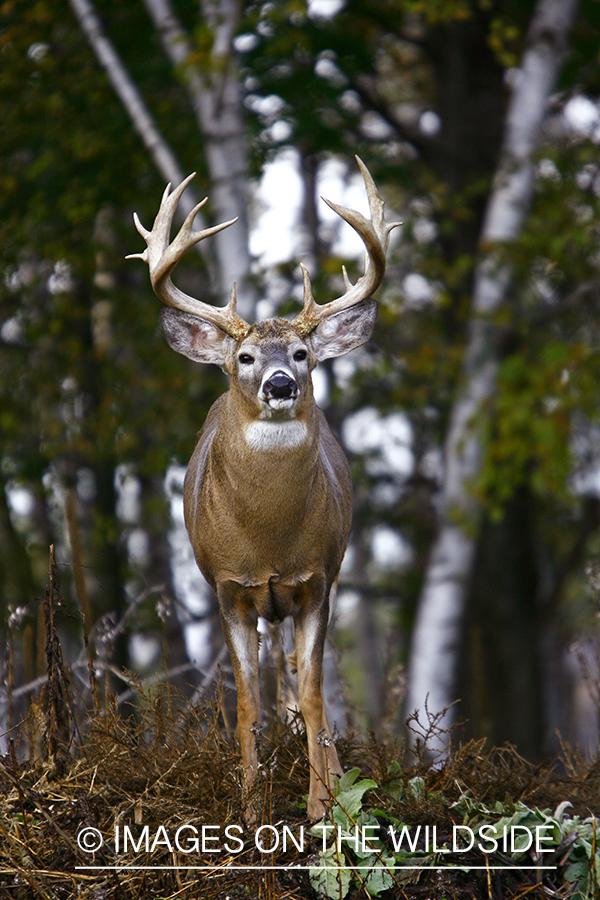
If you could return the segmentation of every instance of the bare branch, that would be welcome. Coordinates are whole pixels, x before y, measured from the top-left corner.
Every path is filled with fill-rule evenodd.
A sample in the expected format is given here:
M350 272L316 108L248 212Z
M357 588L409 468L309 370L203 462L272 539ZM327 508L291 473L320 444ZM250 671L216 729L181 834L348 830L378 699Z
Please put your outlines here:
M83 31L117 94L130 116L134 126L152 156L157 167L166 180L178 183L183 180L184 175L175 156L158 129L137 88L130 77L113 45L104 33L101 22L90 0L69 0ZM190 197L188 201L190 210L194 203ZM190 211L182 208L185 214Z
M70 0L72 9L98 60L105 71L117 95L123 104L130 117L134 127L148 150L158 170L167 182L180 183L185 176L174 153L162 135L135 84L131 78L115 48L104 32L100 18L90 0ZM183 200L178 215L183 221L197 202L191 191ZM214 268L211 264L210 255L205 248L199 248L210 270Z

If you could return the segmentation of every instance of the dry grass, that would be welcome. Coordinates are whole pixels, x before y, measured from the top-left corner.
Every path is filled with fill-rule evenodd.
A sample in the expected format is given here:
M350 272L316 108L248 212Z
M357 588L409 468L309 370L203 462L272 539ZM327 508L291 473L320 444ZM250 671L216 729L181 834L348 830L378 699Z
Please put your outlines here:
M218 704L193 710L173 721L166 717L167 700L159 693L137 719L124 719L111 708L94 714L82 729L81 743L75 752L62 756L59 767L49 759L32 765L5 758L0 768L0 897L5 898L121 898L127 900L150 897L171 898L308 898L314 896L306 869L256 870L218 869L214 866L308 866L322 843L309 835L305 814L308 768L304 736L275 722L261 740L262 766L255 793L256 824L244 820L238 750L224 738L218 724ZM339 750L345 768L356 766L383 787L370 792L367 805L385 810L408 824L436 824L442 837L453 824L452 804L466 789L474 799L492 805L497 799L509 804L521 799L530 806L554 806L568 798L584 813L600 812L600 766L557 773L554 767L533 768L508 748L487 753L479 743L459 748L445 767L434 769L419 764L402 772L404 783L419 773L425 778L426 790L420 798L405 790L397 801L386 790L388 765L399 753L398 747L342 739ZM490 897L489 886L479 873L421 873L414 883L392 888L387 897ZM260 853L253 839L261 825L274 825L281 836L283 822L298 839L302 826L306 827L303 853L289 841L286 852ZM174 847L174 835L183 824L193 826L199 835L207 825L205 848L188 855ZM535 884L527 874L514 873L493 888L495 897L516 899ZM98 829L105 843L97 853L82 852L76 840L85 828ZM126 824L137 841L148 825L149 847L123 850L123 834ZM86 871L77 866L114 866L118 863L128 868ZM159 868L188 865L210 867L205 870ZM269 846L274 834L263 828L264 847ZM115 852L115 826L119 828L120 855ZM185 831L181 840L182 847L191 832ZM369 896L362 891L351 896Z
M305 810L309 776L305 737L300 729L272 722L260 737L261 770L251 799L256 818L250 823L245 814L239 756L235 742L224 737L222 688L194 708L175 697L167 684L147 694L139 689L134 710L127 718L110 702L82 713L75 711L68 671L63 663L52 612L56 588L51 578L46 600L46 648L48 678L39 700L31 705L20 734L32 749L30 762L19 759L12 743L10 755L0 760L0 900L80 898L84 900L122 900L196 898L200 900L314 898L307 869L320 849L321 839L310 835ZM600 763L591 766L567 753L562 763L535 767L524 761L510 748L487 750L481 742L458 747L442 767L430 767L423 757L405 765L405 747L372 740L340 739L338 748L344 768L357 767L380 786L366 794L364 806L382 811L383 835L386 815L409 825L436 824L441 842L457 820L452 804L464 793L490 807L498 801L509 808L520 800L530 807L553 808L566 799L574 804L573 813L600 815ZM568 889L557 881L537 882L535 873L515 871L501 876L459 870L419 873L395 883L385 896L393 898L478 898L514 900L532 892L538 897L567 897ZM276 834L282 838L284 824L298 841L304 828L304 845L300 851L291 840L272 853L262 852L255 842L259 830L266 849ZM204 826L205 843L189 854L185 852L188 837L201 834ZM423 793L405 789L417 775L425 779ZM94 852L80 845L99 834L103 844ZM365 887L351 890L348 898L368 898ZM400 760L402 767L391 780L390 763ZM125 829L137 844L124 847ZM180 848L174 839L180 828Z

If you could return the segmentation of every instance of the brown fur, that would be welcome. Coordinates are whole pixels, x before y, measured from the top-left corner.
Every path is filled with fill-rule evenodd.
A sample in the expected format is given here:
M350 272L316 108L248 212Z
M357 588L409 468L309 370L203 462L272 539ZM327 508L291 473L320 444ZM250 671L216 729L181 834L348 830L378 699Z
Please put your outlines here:
M347 352L369 338L376 316L376 302L365 300L330 317L305 337L289 322L277 318L252 325L240 340L232 337L211 321L174 309L162 311L162 325L173 348L200 362L217 362L231 377L230 389L210 409L189 465L184 486L184 508L186 524L199 568L216 592L238 692L238 732L247 784L251 783L258 767L253 726L260 720L257 618L276 623L291 615L295 622L299 704L305 721L311 770L307 813L312 820L323 817L334 775L342 773L327 720L322 696L322 667L324 644L338 575L351 526L352 488L348 464L314 399L310 372L320 360ZM272 396L267 387L275 374L293 387L290 396Z
M252 725L259 720L257 615L276 623L291 614L295 619L300 705L306 723L311 771L308 811L311 819L322 817L333 775L341 773L322 699L322 656L329 615L329 594L338 574L350 531L352 494L349 467L321 412L311 400L297 415L306 423L310 438L303 447L249 453L243 438L244 407L235 378L230 390L212 406L188 468L185 482L184 503L187 525L199 568L217 593L225 636L229 647L238 691L238 730L248 782L256 772L257 760ZM243 632L250 664L243 667L231 631ZM310 640L312 649L307 659L306 640Z

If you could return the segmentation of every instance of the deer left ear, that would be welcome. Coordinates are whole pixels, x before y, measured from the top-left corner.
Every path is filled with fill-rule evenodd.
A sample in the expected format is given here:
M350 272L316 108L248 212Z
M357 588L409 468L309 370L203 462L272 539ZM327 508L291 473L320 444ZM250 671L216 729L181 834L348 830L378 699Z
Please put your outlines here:
M378 305L375 300L368 298L361 301L353 306L332 315L320 322L307 338L311 345L318 361L343 355L363 344L371 337L377 317Z
M198 316L169 307L161 311L160 318L163 331L170 346L179 353L195 361L208 364L214 364L226 368L229 348L236 342L232 338L216 325Z

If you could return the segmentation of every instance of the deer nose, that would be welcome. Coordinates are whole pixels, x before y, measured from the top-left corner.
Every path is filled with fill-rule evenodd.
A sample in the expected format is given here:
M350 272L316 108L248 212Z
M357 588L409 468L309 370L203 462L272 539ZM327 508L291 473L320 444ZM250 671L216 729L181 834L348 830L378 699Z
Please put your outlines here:
M296 396L298 391L298 386L295 380L289 375L282 371L276 371L263 383L263 391L266 397L276 399L288 399Z

